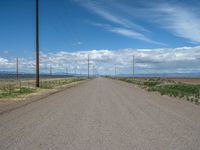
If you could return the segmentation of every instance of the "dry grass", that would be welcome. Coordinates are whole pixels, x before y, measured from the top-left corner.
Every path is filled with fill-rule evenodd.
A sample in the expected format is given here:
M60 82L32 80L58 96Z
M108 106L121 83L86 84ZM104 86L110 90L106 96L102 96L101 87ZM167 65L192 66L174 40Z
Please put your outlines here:
M80 83L86 80L86 78L68 78L64 79L62 78L63 79L58 79L42 80L40 84L41 85L40 88L36 88L34 82L35 81L31 81L11 82L13 83L7 82L3 84L2 83L4 82L1 82L0 87L0 100L2 101L6 101L10 100L15 101L28 99L26 98L30 97L35 96L51 92L54 92L66 87L75 85Z

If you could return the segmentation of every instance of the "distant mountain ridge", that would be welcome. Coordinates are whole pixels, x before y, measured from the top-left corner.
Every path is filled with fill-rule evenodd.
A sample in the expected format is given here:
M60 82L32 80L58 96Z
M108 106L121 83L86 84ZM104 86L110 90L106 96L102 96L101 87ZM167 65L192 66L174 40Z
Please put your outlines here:
M155 73L139 74L135 74L135 77L200 77L200 72L196 72L198 73ZM0 71L0 78L4 77L15 76L16 76L16 72L12 71ZM21 72L20 71L19 76L23 77L27 77L28 75L28 77L36 75L33 73L27 73ZM51 76L66 76L66 73L62 72L56 72ZM132 77L132 74L117 74L117 76L121 76ZM50 74L42 73L40 73L40 76L50 76ZM71 76L75 76L75 75L75 73L70 73L67 75ZM83 76L87 76L87 74L81 74L82 77ZM81 73L77 73L76 75L79 76L80 74Z
M135 77L200 77L200 72L196 73L156 73L142 74L135 74ZM118 76L126 76L130 77L134 75L130 74L118 74Z

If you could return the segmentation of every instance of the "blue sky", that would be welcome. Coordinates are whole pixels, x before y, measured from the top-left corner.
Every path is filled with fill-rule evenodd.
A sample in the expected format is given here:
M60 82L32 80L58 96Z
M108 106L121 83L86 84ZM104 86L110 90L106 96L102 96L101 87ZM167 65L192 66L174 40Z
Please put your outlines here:
M162 49L163 56L171 49L170 53L176 51L177 48L181 48L185 53L185 46L188 50L188 54L195 51L195 64L199 64L198 48L200 41L200 2L197 0L136 0L75 0L40 0L40 43L41 59L48 57L48 61L41 60L43 66L48 65L53 62L49 59L64 52L70 55L82 53L94 53L94 50L97 54L93 54L95 59L98 54L107 51L114 54L118 52L122 55L121 51L124 51L132 49L131 54L142 49L145 49L153 52ZM30 61L34 67L35 33L35 0L0 0L0 52L1 68L5 68L5 60L13 68L11 60L17 57L26 62ZM181 66L181 62L176 62L176 66L172 72L183 69L186 73L191 71ZM111 65L117 65L122 67L120 61L116 62L113 59ZM145 62L138 57L138 70L145 70L141 67L139 60ZM170 66L162 72L170 72ZM105 59L102 59L102 66L110 65L103 63ZM159 66L161 63L153 63L154 65ZM60 68L58 64L54 66L58 69ZM151 68L149 72L156 71ZM59 65L62 60L57 60ZM192 72L198 71L199 67ZM151 64L153 62L149 62L146 66ZM124 68L124 72L128 71ZM78 57L76 61L80 59ZM162 68L165 66L160 66Z

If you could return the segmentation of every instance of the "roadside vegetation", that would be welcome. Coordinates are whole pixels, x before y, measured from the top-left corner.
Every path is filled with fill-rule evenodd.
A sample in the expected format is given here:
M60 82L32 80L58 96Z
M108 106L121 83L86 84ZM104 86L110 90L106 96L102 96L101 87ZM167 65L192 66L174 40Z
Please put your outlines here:
M73 83L79 82L86 79L87 78L81 77L82 78L75 77L71 77L69 78L55 79L51 79L41 80L40 83L40 88L36 88L35 86L35 82L33 80L31 81L11 81L4 81L0 83L0 99L9 99L16 98L21 96L39 92L41 90L45 90L58 88Z
M173 80L162 78L150 78L142 79L126 77L121 77L116 79L130 83L136 84L145 89L151 92L152 91L156 91L160 93L162 95L167 95L173 97L178 97L194 103L198 105L200 104L200 84L195 85L193 84L189 84L178 82L177 82Z

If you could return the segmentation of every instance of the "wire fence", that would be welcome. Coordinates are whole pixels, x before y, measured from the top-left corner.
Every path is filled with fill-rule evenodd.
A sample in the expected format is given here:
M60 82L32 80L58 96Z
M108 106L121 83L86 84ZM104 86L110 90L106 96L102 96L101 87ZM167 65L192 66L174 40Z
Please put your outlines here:
M10 80L6 79L8 80L0 80L0 98L5 98L16 97L16 96L25 94L32 93L38 89L39 88L36 88L35 80L31 79L24 80ZM64 78L55 78L41 79L40 82L40 89L50 89L55 88L55 87L64 85L69 84L71 83L80 81L86 79L83 77L68 77Z

